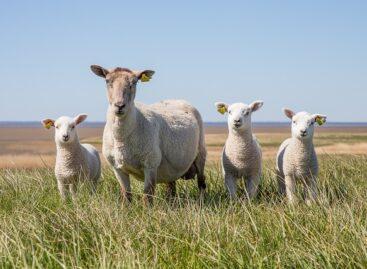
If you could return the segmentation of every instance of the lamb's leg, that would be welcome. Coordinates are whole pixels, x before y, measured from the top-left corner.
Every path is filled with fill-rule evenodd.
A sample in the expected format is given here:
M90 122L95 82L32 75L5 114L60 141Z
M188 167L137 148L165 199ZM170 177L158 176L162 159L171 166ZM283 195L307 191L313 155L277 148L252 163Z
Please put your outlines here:
M153 197L155 190L156 181L157 169L144 169L144 178L145 176L144 183L144 193L143 198L144 202L146 205L154 203L153 202Z
M305 201L307 205L311 205L317 198L317 185L316 181L317 181L315 177L311 177L306 181L305 188Z
M227 173L225 173L225 184L229 192L230 197L232 200L236 200L237 196L237 191L236 178L231 175Z
M250 176L245 182L247 198L249 199L253 199L256 195L258 190L258 188L260 181L260 176Z
M119 182L121 189L121 195L123 200L126 201L131 202L132 198L131 188L129 175L125 173L121 170L115 168L113 169L115 174L115 175Z
M61 196L62 200L65 201L67 200L68 192L67 185L65 184L60 180L57 181L59 191Z
M295 181L293 177L291 176L287 176L286 174L285 179L285 185L287 198L290 204L292 204L296 202L295 191Z
M167 194L166 192L167 199L170 199L175 197L176 195L176 182L174 181L172 182L167 183Z

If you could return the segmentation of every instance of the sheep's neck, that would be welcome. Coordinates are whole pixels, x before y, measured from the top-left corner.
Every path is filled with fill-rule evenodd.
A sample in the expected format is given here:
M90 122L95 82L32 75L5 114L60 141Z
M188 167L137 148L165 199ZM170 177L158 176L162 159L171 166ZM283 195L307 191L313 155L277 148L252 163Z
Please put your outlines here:
M65 165L73 165L77 162L74 160L82 160L83 155L82 154L82 150L81 145L79 142L78 138L76 138L76 141L69 143L66 144L62 143L57 143L57 160Z
M308 153L312 152L312 150L314 147L313 143L313 139L312 138L310 139L302 140L297 138L293 138L292 141L293 146L297 148L300 152Z
M128 114L124 117L120 118L113 114L112 118L113 134L116 141L118 141L122 142L128 139L136 128L137 121L138 115L137 107L133 106L132 107Z
M230 140L234 140L238 143L243 144L241 145L251 144L253 140L252 128L251 127L245 130L238 130L230 128L228 138Z

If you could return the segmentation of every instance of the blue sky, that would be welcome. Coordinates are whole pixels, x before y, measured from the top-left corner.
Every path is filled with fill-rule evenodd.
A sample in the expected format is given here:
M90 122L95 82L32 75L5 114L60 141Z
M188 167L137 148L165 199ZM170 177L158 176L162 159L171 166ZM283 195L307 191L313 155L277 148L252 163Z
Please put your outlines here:
M328 115L330 121L367 121L367 1L210 1L34 1L0 1L0 120L39 120L46 117L57 117L61 115L74 115L81 112L87 112L91 121L104 121L107 105L105 82L91 73L89 66L94 63L107 67L121 66L136 69L152 69L157 71L152 81L138 85L137 101L148 103L174 98L186 99L197 107L206 121L225 121L224 117L216 112L213 103L217 101L248 103L257 99L265 100L264 108L254 115L254 121L287 121L280 110L284 106Z

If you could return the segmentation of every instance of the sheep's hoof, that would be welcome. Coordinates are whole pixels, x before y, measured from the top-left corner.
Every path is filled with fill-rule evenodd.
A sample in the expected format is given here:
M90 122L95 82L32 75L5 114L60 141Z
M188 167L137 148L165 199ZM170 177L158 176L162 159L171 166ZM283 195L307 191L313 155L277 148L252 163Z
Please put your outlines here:
M120 200L122 204L129 203L129 205L132 201L132 193L130 192L126 192L122 190L121 191Z
M153 206L153 196L148 194L144 194L143 197L143 202L144 206L148 207Z

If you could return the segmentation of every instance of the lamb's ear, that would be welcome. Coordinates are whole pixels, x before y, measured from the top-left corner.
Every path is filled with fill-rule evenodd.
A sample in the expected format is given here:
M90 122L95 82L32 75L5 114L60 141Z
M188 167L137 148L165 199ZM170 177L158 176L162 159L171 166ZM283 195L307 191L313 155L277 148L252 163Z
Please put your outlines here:
M87 118L87 114L80 114L74 118L75 124L77 125L81 123Z
M138 79L139 80L142 82L148 82L152 77L154 75L155 71L151 70L145 70L143 71L136 71L134 72Z
M97 75L98 76L105 78L109 72L108 70L98 65L91 65L91 67L90 67L93 73Z
M262 107L263 105L263 101L257 100L259 101L256 101L250 104L249 106L252 112L256 111Z
M55 121L51 119L44 119L42 122L43 126L47 129L49 129L53 126L54 126Z
M295 114L292 110L287 108L283 108L283 111L286 116L290 119L292 119Z
M326 122L327 116L320 114L313 114L312 116L316 123L317 122L319 126L323 125Z
M220 102L216 102L215 105L217 109L218 112L222 114L225 114L228 110L228 105L226 103Z

